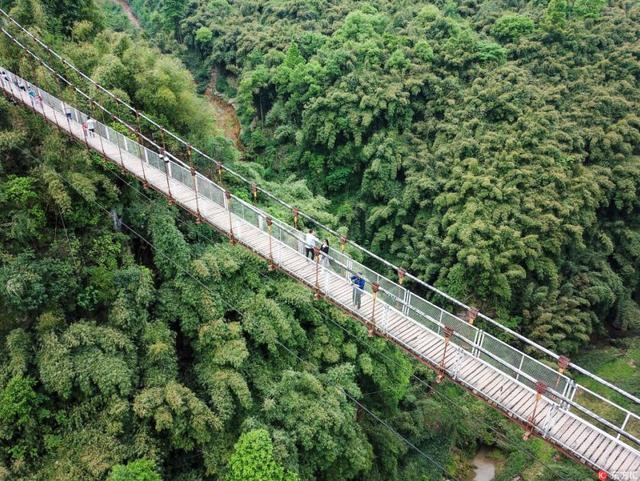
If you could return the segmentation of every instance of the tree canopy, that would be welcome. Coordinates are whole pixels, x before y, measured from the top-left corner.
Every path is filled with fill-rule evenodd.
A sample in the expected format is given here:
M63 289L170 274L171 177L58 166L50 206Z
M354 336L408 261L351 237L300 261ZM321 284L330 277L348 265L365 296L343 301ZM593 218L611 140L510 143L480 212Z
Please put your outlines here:
M638 172L637 5L581 1L526 4L500 1L467 2L313 0L225 1L132 0L147 33L111 30L112 19L93 1L17 0L2 3L13 15L97 80L148 115L233 164L241 172L329 225L348 229L350 236L555 349L573 352L607 328L631 331L638 323ZM271 480L284 481L436 481L463 477L479 443L499 448L504 460L500 481L522 474L527 481L589 476L538 440L524 446L519 429L450 383L436 384L432 373L383 339L369 338L365 328L238 246L193 219L25 109L0 98L0 480L155 481ZM238 153L220 135L210 107L195 91L215 70L222 93L236 97L246 152ZM93 107L1 36L0 63L88 113ZM130 125L138 118L70 72L24 35L17 36ZM181 155L178 145L142 124L142 131ZM546 463L534 468L529 451Z

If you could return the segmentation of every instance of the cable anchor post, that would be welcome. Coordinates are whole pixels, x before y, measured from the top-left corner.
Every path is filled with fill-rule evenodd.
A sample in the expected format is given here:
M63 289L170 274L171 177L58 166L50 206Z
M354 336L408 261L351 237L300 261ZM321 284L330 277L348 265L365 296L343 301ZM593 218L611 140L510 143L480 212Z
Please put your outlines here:
M472 307L467 311L466 316L466 320L472 327L479 313L479 309L474 307Z
M125 168L122 151L118 137L116 137L116 143L118 147L119 156L120 158L120 165L123 174L127 173L127 169ZM117 122L117 120L116 116L112 114L112 120L113 122ZM122 134L117 133L117 135L119 135L123 137Z
M145 166L144 165L145 161L144 156L145 158L143 142L141 131L140 112L136 109L135 111L137 128L133 130L136 135L138 140L138 149L139 157L141 164L142 171L143 177L143 186L145 190L149 188L149 183L147 178Z
M221 162L217 161L215 162L217 177L218 175L218 182L221 187L222 185L222 180L223 182L222 176L223 170Z
M372 310L371 319L368 325L368 337L372 337L376 330L376 323L375 316L378 292L380 287L379 283L375 282L372 285Z
M315 292L314 297L317 301L322 297L321 294L319 281L320 259L320 251L319 247L315 246L314 245L313 250L315 262Z
M299 209L296 207L294 207L293 210L293 215L294 227L297 231L298 230L299 214Z
M84 141L88 154L92 153L91 152L88 140L88 119L82 122L81 126L83 134L84 140Z
M542 396L547 390L547 385L541 381L537 381L535 387L535 394L533 410L531 415L528 421L529 427L522 437L525 442L529 439L535 427L537 410L538 405L540 400Z
M398 281L399 285L402 286L405 278L406 272L406 271L404 268L400 267L397 269Z
M341 235L340 238L340 246L341 252L343 252L344 253L347 241L347 237L345 235Z
M274 261L273 255L272 240L272 226L273 222L271 217L266 217L267 231L268 229L269 239L269 262L268 267L269 271L273 271L276 267Z
M171 179L171 163L166 151L163 146L160 152L159 157L161 162L163 162L168 192L168 201L169 205L175 205L175 200L172 195L170 177Z
M230 192L225 190L226 207L227 207L229 219L229 237L232 245L235 245L237 241L236 240L233 230L232 216L231 209L231 203L232 197Z
M192 147L189 143L187 151L188 159L190 168L191 178L192 176L193 189L195 193L196 213L196 224L202 224L202 218L199 205L199 194L197 182L197 173L193 164L192 157Z
M569 366L571 362L569 358L565 356L560 356L557 361L558 367L558 374L555 385L555 386L556 391L559 385L560 381L560 380Z
M196 211L196 224L202 224L202 218L199 205L199 196L197 182L197 174L195 169L192 165L190 168L195 195Z
M450 341L454 334L454 329L449 326L444 326L444 348L442 358L439 365L439 370L436 381L439 385L443 380L445 376L446 368L446 359L448 348Z
M102 135L98 135L102 152L102 155L105 160L107 159L105 148L104 149L103 137ZM92 111L94 115L94 119L95 121L96 106L97 104L94 99L91 99ZM104 122L104 115L102 118Z

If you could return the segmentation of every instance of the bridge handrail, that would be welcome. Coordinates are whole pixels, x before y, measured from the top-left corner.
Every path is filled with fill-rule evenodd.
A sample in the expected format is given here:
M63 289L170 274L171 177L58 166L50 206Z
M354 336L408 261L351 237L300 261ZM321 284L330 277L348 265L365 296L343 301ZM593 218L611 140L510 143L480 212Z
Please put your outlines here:
M186 147L191 148L204 158L214 163L248 185L254 185L253 182L222 163L217 161L176 134L166 129L155 121L106 89L72 64L10 16L4 9L0 8L0 13L19 28L24 33L64 64L108 96L168 135ZM560 356L480 312L477 316L500 330L526 344L557 361ZM632 401L640 404L640 399L574 363L570 362L568 367L627 398ZM471 307L437 288L429 284L410 273L406 272L406 277L425 288L467 310ZM347 238L349 245L397 272L398 267L374 253ZM339 238L340 234L305 213L300 211L301 216L335 236ZM283 201L260 186L255 186L257 190L261 192L272 200L289 209L294 209L291 205ZM172 155L175 160L184 165L184 163ZM124 125L131 129L124 121ZM148 138L148 142L154 142ZM22 46L23 49L29 50Z
M4 10L0 7L0 13L4 16L26 35L65 65L108 96L132 112L142 117L151 125L165 133L179 143L207 159L248 185L255 185L252 181L207 154L183 139L178 135L166 129L144 113L139 111L122 99L118 97L95 81L50 47L39 38L19 23ZM482 313L478 313L478 317L500 330L526 344L535 350L557 361L561 356ZM640 405L640 399L602 378L570 361L568 367L626 398ZM471 307L410 273L404 273L408 279L462 308L468 311ZM347 238L347 243L357 250L397 272L399 267ZM294 207L260 186L256 184L255 188L270 199L288 209L292 210ZM340 234L331 228L316 220L300 210L298 214L308 221L339 238ZM153 140L146 138L144 139L160 148ZM182 161L171 155L174 160L183 165ZM120 120L129 129L133 128ZM30 52L27 48L21 45L22 48ZM75 87L77 92L81 91ZM5 34L10 35L6 30Z
M441 321L445 313L475 333L473 340L455 331L455 337L462 339L462 343L472 346L478 353L482 352L490 358L517 374L516 379L521 376L533 383L538 380L522 369L522 363L517 367L483 346L479 339L489 338L519 353L523 359L528 358L557 377L563 379L568 383L572 382L569 378L551 369L523 352L512 348L502 341L428 301L420 300L439 310L441 315L437 320L399 297L381 285L380 291L419 316L438 326L438 335L447 324ZM628 439L640 445L640 440L623 429L630 417L640 419L636 414L620 406L606 398L578 384L573 384L584 391L627 414L621 428L617 426L565 395L567 384L561 394L550 387L550 392L558 399L582 412ZM347 272L355 273L359 270L366 270L375 274L377 282L383 280L403 292L408 292L394 282L364 266L334 249L330 249L329 258ZM139 158L142 151L146 152L143 157L149 162L150 155L160 156L153 151L96 120L96 125L104 129L109 140L109 130L116 139L116 144L123 147L129 153ZM29 88L33 88L38 94L52 109L64 114L63 110L65 105L72 110L74 116L80 124L87 119L87 115L19 77L7 71L17 85L16 79L22 80ZM274 217L273 222L283 231L294 237L298 243L304 243L304 239L300 231ZM232 199L244 209L248 209L261 218L265 219L269 216L263 211L232 194ZM165 150L170 163L175 164L176 169L190 170L189 166ZM198 177L223 193L222 188L206 177L197 172ZM356 269L337 260L337 254L360 266ZM424 326L424 324L408 315L412 322ZM190 187L190 184L171 175L174 179ZM129 151L129 144L135 146ZM159 168L165 169L161 162ZM410 292L411 297L416 295ZM126 123L120 122L127 127Z
M640 439L625 431L608 420L566 396L566 388L562 394L549 385L547 398L553 396L557 400L580 411L587 416L597 421L630 440L640 445ZM479 353L483 353L503 366L528 380L531 384L530 389L539 380L490 351L486 349L475 341L454 330L454 337L461 340L459 344L467 344L471 346ZM438 326L437 335L441 334L446 325L440 321L412 306L407 304L392 293L387 291L381 286L378 291L387 294L395 300ZM572 381L567 377L555 371L551 371L556 376L563 378L613 407L635 418L640 419L636 414L614 403L608 399ZM305 240L302 232L291 227L276 219L272 219L273 223L303 244ZM240 204L265 220L268 216L261 210L232 194L233 201ZM338 265L353 275L358 271L343 264L339 260L329 255L330 262ZM415 319L407 316L410 321L422 327L427 327ZM548 369L548 368L526 354L522 353L533 361ZM498 342L503 342L485 332L484 336L490 336ZM207 179L210 183L217 185L208 179ZM481 331L480 329L470 326L477 330Z

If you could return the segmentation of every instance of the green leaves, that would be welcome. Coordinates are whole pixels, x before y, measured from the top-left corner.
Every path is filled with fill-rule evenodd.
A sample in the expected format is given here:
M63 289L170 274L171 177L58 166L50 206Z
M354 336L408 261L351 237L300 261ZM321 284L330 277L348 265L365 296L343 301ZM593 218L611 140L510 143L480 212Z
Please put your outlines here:
M252 402L251 392L241 370L249 355L239 322L228 323L221 319L202 325L199 330L195 348L198 354L198 359L195 369L200 383L207 389L212 404L223 421L229 420L237 410L237 404L246 409L250 407Z
M0 389L0 439L9 447L8 452L13 460L19 462L35 459L39 455L41 440L40 433L51 414L44 406L47 398L33 389L37 382L29 377L15 376L6 385Z
M187 268L189 262L190 256L189 250L182 234L176 227L174 217L165 209L149 210L150 219L149 224L149 229L154 246L154 261L156 266L165 278L173 278Z
M521 15L513 14L508 14L498 18L490 30L493 36L500 40L513 42L526 35L532 32L534 28L534 22L529 18Z
M41 348L37 355L39 372L42 381L47 389L64 399L68 399L75 393L87 397L99 394L106 398L114 395L127 396L132 390L135 380L135 365L134 348L129 338L119 331L86 323L75 323L70 326L60 335L49 333L43 335Z
M163 387L148 388L141 391L135 398L133 409L137 416L150 422L156 432L162 432L166 434L175 448L190 451L202 447L213 440L216 434L222 427L220 420L196 394L187 387L172 380Z
M162 478L158 472L155 462L153 460L141 459L129 463L126 465L118 465L114 466L106 481L162 481Z
M262 408L265 417L270 424L286 430L292 438L299 458L301 478L307 479L318 470L331 472L343 479L348 479L369 469L372 459L371 447L366 441L360 427L350 421L356 413L353 404L346 397L344 390L351 391L352 395L358 395L357 388L352 384L353 368L349 366L340 366L323 375L315 376L309 373L302 373L286 370L265 401Z
M293 473L288 472L274 459L273 452L273 445L268 432L262 429L258 429L242 434L234 447L234 450L229 459L229 471L225 478L226 481L297 481L298 477Z

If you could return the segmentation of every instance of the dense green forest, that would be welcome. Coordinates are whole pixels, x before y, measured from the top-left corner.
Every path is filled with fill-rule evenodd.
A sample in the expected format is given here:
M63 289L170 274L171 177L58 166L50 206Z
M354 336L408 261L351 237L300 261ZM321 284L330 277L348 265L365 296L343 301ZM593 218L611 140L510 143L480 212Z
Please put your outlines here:
M131 28L121 10L106 0L2 0L0 4L94 78L159 121L333 227L348 227L350 236L550 346L569 354L610 329L626 334L638 327L640 232L638 228L639 136L639 21L637 4L588 0L537 2L314 1L132 0L146 33ZM538 440L521 441L521 430L450 383L436 384L432 373L380 338L369 338L365 329L277 272L269 272L266 263L192 219L26 110L0 98L0 480L205 481L419 480L469 479L469 460L480 444L497 448L498 481L584 481L592 476ZM197 93L214 78L217 91L236 100L243 127L243 153L220 134L211 108ZM0 41L0 63L77 105L91 108L3 37ZM637 394L640 386L632 363L640 359L638 344L629 339L619 342L628 358L615 349L583 359ZM105 96L99 99L131 123L136 119ZM112 222L111 211L123 219L122 227ZM78 85L97 96L84 82L71 76Z
M218 89L237 100L248 160L258 161L271 177L282 178L292 173L306 179L313 192L328 197L339 224L349 227L350 236L420 276L557 351L572 355L594 336L633 331L640 327L639 289L640 231L638 184L640 177L639 63L640 9L635 1L574 0L524 1L510 0L456 1L244 0L135 0L131 2L159 46L181 54L204 83L215 70Z

